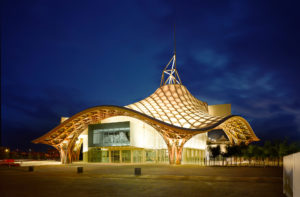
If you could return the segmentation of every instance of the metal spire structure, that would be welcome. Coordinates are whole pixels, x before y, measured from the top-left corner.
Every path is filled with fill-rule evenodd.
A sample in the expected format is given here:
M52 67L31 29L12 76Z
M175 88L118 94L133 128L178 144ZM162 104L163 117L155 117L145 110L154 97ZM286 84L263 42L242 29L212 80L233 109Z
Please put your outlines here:
M176 45L175 28L175 23L174 26L174 54L170 61L168 63L165 67L162 73L161 82L160 86L162 86L170 84L178 84L182 85L182 84L181 80L177 71L176 64Z

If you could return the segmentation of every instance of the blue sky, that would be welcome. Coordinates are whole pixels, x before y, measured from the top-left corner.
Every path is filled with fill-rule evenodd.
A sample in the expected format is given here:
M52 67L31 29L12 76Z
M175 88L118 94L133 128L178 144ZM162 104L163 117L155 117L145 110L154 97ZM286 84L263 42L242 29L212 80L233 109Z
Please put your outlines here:
M176 21L177 59L177 68L183 83L193 95L209 104L232 103L232 113L241 115L249 121L258 137L263 140L287 138L300 141L300 107L299 94L300 54L299 50L300 40L299 11L295 1L190 1L56 1L25 1L3 0L1 7L1 85L2 141L3 145L25 149L30 147L39 148L29 142L49 131L59 124L60 116L71 116L88 107L108 104L124 106L142 99L150 95L159 87L162 70L173 54L173 26Z

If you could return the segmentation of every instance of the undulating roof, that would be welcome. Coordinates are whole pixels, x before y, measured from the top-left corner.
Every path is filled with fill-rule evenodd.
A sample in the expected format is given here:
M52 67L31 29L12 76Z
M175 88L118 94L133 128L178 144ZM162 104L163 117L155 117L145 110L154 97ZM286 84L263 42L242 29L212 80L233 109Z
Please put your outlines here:
M156 90L153 94L146 98L140 101L124 107L126 107L147 115L164 122L170 124L183 128L196 129L208 127L215 124L224 118L223 116L215 116L209 115L207 103L201 101L196 98L188 91L186 87L180 84L171 84L162 86Z
M37 143L43 143L62 148L64 142L74 144L78 136L86 129L88 125L98 123L102 120L114 116L128 116L137 118L155 127L158 131L171 138L175 138L179 139L189 135L190 137L199 133L208 132L217 129L222 129L226 134L232 143L238 143L243 142L247 143L259 140L254 133L248 122L240 116L213 116L208 113L208 107L207 103L201 101L194 97L181 82L176 67L176 55L174 55L165 68L162 75L161 86L150 96L138 102L123 107L115 106L99 106L87 109L76 114L47 133L32 142Z

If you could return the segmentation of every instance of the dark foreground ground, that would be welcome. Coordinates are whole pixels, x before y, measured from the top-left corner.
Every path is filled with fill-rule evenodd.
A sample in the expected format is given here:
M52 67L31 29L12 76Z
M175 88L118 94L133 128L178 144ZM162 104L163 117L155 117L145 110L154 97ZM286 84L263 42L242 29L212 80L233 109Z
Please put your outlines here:
M64 165L48 166L36 166L33 172L28 172L28 167L10 168L4 167L0 167L0 197L25 196L47 196L51 197L70 196L74 197L78 196L82 197L91 196L163 196L197 196L248 197L270 197L284 196L282 193L282 168L261 168L239 167L205 167L190 165L175 166L163 165L112 165L90 164L74 164L65 166ZM134 167L142 167L142 176L133 176ZM77 166L83 166L85 171L81 174L77 174Z

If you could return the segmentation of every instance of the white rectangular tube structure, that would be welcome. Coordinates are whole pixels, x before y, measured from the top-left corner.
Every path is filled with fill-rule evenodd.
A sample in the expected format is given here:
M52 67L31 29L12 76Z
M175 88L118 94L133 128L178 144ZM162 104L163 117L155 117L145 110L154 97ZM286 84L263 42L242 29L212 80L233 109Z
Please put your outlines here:
M291 197L300 197L300 152L285 156L283 159L283 192L286 196Z

